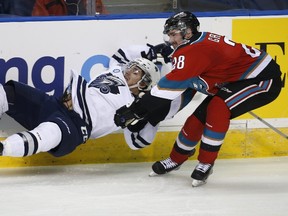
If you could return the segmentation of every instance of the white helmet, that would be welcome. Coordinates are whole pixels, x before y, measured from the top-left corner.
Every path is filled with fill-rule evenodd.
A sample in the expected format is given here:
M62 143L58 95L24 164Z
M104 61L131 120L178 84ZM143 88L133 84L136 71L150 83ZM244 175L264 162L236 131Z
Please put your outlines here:
M129 88L133 87L137 87L140 89L138 90L146 91L150 90L153 86L157 84L160 79L160 72L158 67L151 61L147 59L143 58L137 58L132 61L129 62L128 67L129 68L130 68L135 65L136 66L138 67L145 73L141 80L139 80L135 86L132 86ZM140 88L140 85L138 85L142 82L143 82L147 85L146 86L145 88Z

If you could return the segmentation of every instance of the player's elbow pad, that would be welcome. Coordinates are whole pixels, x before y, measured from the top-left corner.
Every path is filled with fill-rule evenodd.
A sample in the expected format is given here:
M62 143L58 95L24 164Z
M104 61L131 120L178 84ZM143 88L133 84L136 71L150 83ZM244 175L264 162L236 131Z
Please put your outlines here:
M128 136L130 137L126 137L129 135L125 135L125 138L128 145L132 150L138 150L146 147L150 145L152 143L148 142L137 133L132 133Z

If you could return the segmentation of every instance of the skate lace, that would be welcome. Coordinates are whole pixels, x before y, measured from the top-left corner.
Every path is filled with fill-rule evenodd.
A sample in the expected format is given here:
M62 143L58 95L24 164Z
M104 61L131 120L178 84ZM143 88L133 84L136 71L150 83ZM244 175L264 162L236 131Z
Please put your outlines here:
M169 169L177 166L178 164L175 162L174 162L170 157L162 161L161 160L161 164L166 168L164 169Z
M211 166L211 164L207 164L199 163L196 167L195 169L204 173L208 172L207 171Z

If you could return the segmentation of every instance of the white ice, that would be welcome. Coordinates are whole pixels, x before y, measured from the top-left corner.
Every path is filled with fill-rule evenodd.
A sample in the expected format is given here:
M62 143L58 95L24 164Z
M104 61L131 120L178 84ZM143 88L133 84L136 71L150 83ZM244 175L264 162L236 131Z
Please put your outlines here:
M214 168L214 172L210 177L207 184L198 188L192 188L190 175L197 161L188 161L178 171L172 172L164 176L148 177L152 163L102 164L44 167L37 167L0 169L0 216L112 216L239 216L288 216L288 157L278 157L276 158L218 160Z

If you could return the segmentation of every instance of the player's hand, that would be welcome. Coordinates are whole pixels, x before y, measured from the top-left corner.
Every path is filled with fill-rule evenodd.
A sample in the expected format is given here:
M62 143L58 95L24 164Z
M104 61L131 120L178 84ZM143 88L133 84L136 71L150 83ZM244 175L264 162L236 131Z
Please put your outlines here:
M128 107L125 105L123 106L117 110L115 115L114 116L114 121L116 125L121 127L123 129L127 127L128 125L132 125L136 124L139 120L143 119L135 113L133 111L131 108L131 107L132 106Z
M144 58L148 59L148 60L152 61L157 59L157 53L154 46L149 44L146 45L150 48L149 49L147 53L144 52L146 51L141 52L141 56Z
M171 47L164 43L159 44L154 46L149 44L146 45L149 47L150 47L148 54L147 52L147 57L152 56L153 56L154 59L157 59L157 54L159 54L164 58L164 62L166 63L171 62L171 60L170 56L173 52L174 51Z

